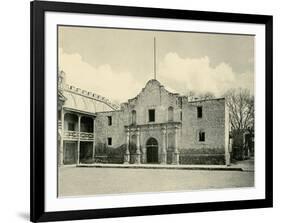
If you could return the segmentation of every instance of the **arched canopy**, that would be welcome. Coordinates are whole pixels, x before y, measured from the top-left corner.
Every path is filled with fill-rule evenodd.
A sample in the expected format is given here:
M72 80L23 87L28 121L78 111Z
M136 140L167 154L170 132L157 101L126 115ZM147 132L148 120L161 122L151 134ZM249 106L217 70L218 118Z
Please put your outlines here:
M156 139L154 138L149 138L146 144L146 146L158 146L158 143Z
M75 114L70 113L66 113L64 116L64 130L71 131L77 131L78 129L78 116Z
M154 138L149 138L146 144L147 152L147 163L158 163L158 143L156 139Z
M78 121L78 115L71 113L65 113L64 116L64 121Z

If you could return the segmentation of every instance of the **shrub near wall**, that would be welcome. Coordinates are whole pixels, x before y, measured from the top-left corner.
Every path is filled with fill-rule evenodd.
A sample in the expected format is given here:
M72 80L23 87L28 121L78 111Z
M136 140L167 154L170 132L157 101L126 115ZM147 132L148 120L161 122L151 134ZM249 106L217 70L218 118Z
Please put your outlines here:
M196 164L215 165L224 165L225 163L225 158L224 149L220 148L203 148L201 149L181 149L180 152L180 164Z
M107 163L107 156L106 149L107 149L105 144L101 143L98 143L95 147L95 151L94 162L97 163Z
M107 157L108 163L112 163L121 164L124 162L124 157L126 149L126 145L123 145L117 148L108 148L107 155Z
M124 155L126 150L126 145L123 145L117 148L107 147L105 145L101 144L97 145L96 144L95 153L95 163L112 163L119 164L123 163L124 159Z

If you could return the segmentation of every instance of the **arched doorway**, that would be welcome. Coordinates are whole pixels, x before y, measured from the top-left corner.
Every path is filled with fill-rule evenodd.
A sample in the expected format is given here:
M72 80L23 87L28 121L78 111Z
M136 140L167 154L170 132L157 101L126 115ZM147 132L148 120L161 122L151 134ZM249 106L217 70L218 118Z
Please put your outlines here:
M156 139L155 138L152 138L148 139L148 140L146 144L147 154L147 163L158 163L158 143Z

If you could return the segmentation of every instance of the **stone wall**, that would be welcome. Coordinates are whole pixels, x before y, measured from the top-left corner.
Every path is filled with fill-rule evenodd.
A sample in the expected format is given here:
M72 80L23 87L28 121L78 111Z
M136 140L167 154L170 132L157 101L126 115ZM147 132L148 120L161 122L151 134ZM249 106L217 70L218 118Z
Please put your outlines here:
M224 152L225 144L226 133L225 112L225 99L213 99L211 100L205 100L193 102L184 103L182 113L183 118L182 123L182 128L180 133L181 137L180 145L180 149L190 149L211 148L209 149L220 148ZM199 139L199 131L205 132L205 141L200 143ZM202 107L202 118L197 118L197 107Z
M128 114L121 110L117 110L119 111L103 112L96 113L95 126L95 133L96 145L95 143L96 148L102 146L102 145L107 146L107 138L112 138L112 145L108 147L116 148L122 146L126 141L125 142L126 138L125 130L124 126L128 124ZM111 116L112 118L112 125L108 125L108 117Z

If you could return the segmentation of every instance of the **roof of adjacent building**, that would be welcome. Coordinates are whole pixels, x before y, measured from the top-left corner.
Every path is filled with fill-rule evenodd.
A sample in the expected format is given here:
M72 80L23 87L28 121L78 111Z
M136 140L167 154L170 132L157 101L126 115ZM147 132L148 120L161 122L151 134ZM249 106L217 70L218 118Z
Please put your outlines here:
M199 102L212 101L225 100L225 98L223 97L219 98L210 98L202 99L198 98L200 99L196 99L189 101L187 102L189 103L194 103Z
M106 111L113 111L119 109L119 106L113 103L108 99L104 97L94 93L83 90L74 86L71 86L65 85L63 91L63 95L66 99L63 107L79 111L84 111L90 113L94 113Z

